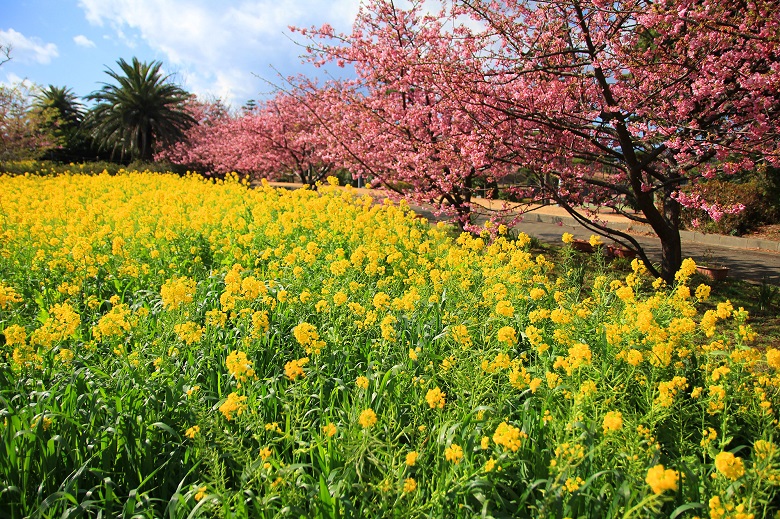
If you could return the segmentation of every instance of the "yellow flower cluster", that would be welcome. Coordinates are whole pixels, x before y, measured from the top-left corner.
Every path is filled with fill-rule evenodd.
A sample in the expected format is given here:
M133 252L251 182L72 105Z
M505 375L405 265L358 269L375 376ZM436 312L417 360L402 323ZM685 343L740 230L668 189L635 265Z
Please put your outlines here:
M621 411L608 411L603 420L602 427L605 434L617 431L621 429L623 425L623 419Z
M307 354L319 354L325 346L325 342L321 340L316 327L306 322L302 322L293 329L293 334L300 345L303 346Z
M441 409L445 406L445 401L446 393L442 392L439 387L438 387L428 390L425 398L427 402L431 409L437 408Z
M649 469L645 480L655 494L661 494L666 491L676 491L678 487L679 472L671 469L665 469L662 464L658 464Z
M370 428L374 426L377 422L377 416L375 412L371 408L367 408L361 412L358 421L360 425L364 428Z
M410 467L414 467L416 463L419 455L419 453L415 451L410 451L412 452L407 453L405 460L405 464Z
M246 409L246 404L247 396L241 396L234 392L231 392L228 396L224 403L220 405L219 410L229 422L236 416L240 416Z
M715 495L708 501L710 519L755 519L755 514L748 511L748 506L744 502L736 505L733 503L728 501L724 503L719 495Z
M506 422L501 422L496 429L493 436L493 440L496 444L504 447L509 450L515 452L520 448L522 439L527 438L527 434L516 427L511 425Z
M670 407L672 404L675 396L680 390L685 389L688 385L687 378L685 377L676 376L670 381L663 381L658 384L658 395L655 402L662 407Z
M256 378L253 362L248 359L245 352L235 350L230 353L226 359L226 366L229 373L232 377L236 379L238 383L238 387L241 387L241 384L250 378Z
M333 436L337 433L337 429L336 425L331 422L329 422L329 423L323 426L322 427L323 433L329 438Z
M174 331L182 342L183 341L186 345L191 345L200 341L205 330L195 322L189 321L184 323L174 325Z
M450 462L457 464L461 462L464 456L463 448L457 444L453 443L445 449L445 459Z
M472 341L467 327L461 323L457 325L453 325L450 329L450 333L455 343L463 347L464 349L472 346Z
M95 339L99 341L110 337L121 336L132 328L130 320L131 311L126 304L118 304L112 308L109 312L104 315L92 329L92 333Z
M517 340L516 330L514 328L506 326L499 329L497 334L497 338L499 342L505 343L510 346L516 344Z
M5 309L9 307L13 303L17 303L22 302L22 299L14 289L0 282L0 309Z
M717 455L716 456L714 461L715 467L720 474L733 481L744 475L745 470L742 459L729 452L722 452Z
M303 358L290 361L285 364L284 369L285 373L289 380L293 381L300 377L305 377L305 373L303 368L309 361L309 357L303 357Z
M74 335L77 331L81 323L81 319L79 315L69 303L55 304L49 311L49 317L40 328L34 330L30 337L30 343L50 347L55 343Z
M162 285L160 291L163 307L167 309L174 309L183 304L187 304L193 301L196 288L196 281L185 276L172 278Z

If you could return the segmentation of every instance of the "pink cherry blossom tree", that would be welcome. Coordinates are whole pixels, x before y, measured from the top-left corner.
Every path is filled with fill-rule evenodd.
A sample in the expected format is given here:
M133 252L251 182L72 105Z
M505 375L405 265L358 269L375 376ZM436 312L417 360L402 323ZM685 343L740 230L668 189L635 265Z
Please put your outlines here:
M680 207L693 206L706 210L713 217L740 210L739 204L723 208L700 197L685 195L684 188L701 180L779 163L777 119L780 102L780 5L770 0L730 3L707 0L546 0L542 2L473 0L443 2L440 12L426 12L427 3L411 0L403 10L390 0L373 0L360 11L352 33L336 35L329 26L300 32L312 36L311 60L316 66L328 62L354 66L358 77L344 103L355 113L348 125L340 129L338 143L354 161L351 168L372 173L387 184L402 182L421 200L449 202L461 219L468 214L472 181L481 178L500 179L509 171L520 170L537 180L537 197L553 199L589 229L636 250L652 272L670 282L681 264ZM599 220L594 208L608 206L636 222L649 225L662 241L662 263L656 269L634 237Z
M198 114L199 125L190 130L185 140L163 152L160 156L178 164L197 164L207 171L222 173L234 171L249 174L256 178L280 179L285 175L292 175L300 182L313 185L333 170L333 163L324 158L324 143L319 137L319 122L308 107L314 107L317 97L293 96L281 92L272 98L260 103L255 108L230 116L221 104L194 103L192 107L193 112Z
M50 108L37 106L35 96L40 93L40 88L28 82L24 81L13 85L0 85L0 161L32 160L42 157L47 151L58 148L62 145L61 141L55 133L58 123L56 111Z
M310 61L318 67L328 62L354 67L356 79L326 90L331 108L324 101L319 115L326 130L334 160L357 175L371 176L374 181L414 202L433 205L439 213L450 215L465 229L471 228L474 206L473 201L475 189L480 185L491 184L514 169L492 160L490 150L496 146L493 135L482 131L458 105L458 100L445 94L436 83L436 68L453 65L466 57L457 46L458 30L452 31L446 12L426 13L423 0L412 0L408 9L399 9L391 1L368 1L362 6L350 34L336 34L330 26L295 30L310 38ZM302 89L315 95L305 84ZM326 99L320 90L320 100Z
M682 205L704 208L714 217L741 207L720 207L698 197L686 196L681 189L700 180L780 163L777 119L780 108L780 4L772 1L722 2L711 0L546 0L542 2L494 2L486 0L461 0L452 9L475 20L469 38L478 49L478 59L439 69L436 79L475 123L505 144L500 158L537 176L549 195L588 228L637 250L653 272L670 282L681 264L680 211ZM652 266L635 238L598 220L587 208L608 206L637 222L649 225L661 240L663 258L659 270Z
M229 108L219 99L206 101L193 96L186 102L185 109L196 122L186 130L183 139L165 148L155 155L155 160L165 160L205 173L211 172L217 169L212 148L220 128L230 122L232 118Z

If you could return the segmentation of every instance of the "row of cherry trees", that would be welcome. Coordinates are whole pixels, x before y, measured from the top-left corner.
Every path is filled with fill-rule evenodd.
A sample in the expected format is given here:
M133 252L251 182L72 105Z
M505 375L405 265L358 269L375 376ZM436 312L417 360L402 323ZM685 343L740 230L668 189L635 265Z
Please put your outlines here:
M189 139L166 154L179 163L202 164L216 171L245 170L270 178L282 171L295 173L304 182L312 183L334 168L345 168L420 202L431 203L469 229L475 187L493 185L519 171L539 187L521 194L555 201L590 229L638 251L649 266L645 252L631 235L609 227L586 208L607 206L653 228L662 243L663 261L653 273L671 281L681 262L680 211L686 205L705 209L714 217L741 207L722 207L683 193L685 185L749 169L780 166L778 115L780 111L780 6L773 0L722 2L715 0L558 0L497 2L485 0L445 1L433 9L430 1L410 0L401 6L389 0L370 0L362 6L351 33L337 35L330 26L292 29L307 39L307 58L315 67L330 64L354 69L354 79L317 84L304 79L290 80L276 97L236 117L213 114L204 106L195 107L204 123L192 130Z

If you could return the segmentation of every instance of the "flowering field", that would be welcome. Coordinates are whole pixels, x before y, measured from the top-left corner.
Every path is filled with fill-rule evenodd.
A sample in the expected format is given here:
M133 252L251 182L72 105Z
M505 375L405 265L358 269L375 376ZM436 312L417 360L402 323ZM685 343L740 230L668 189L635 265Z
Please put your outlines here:
M672 288L647 277L639 261L624 279L596 271L585 289L577 255L568 245L559 264L528 252L528 236L509 237L503 228L453 239L444 225L430 226L401 205L379 204L329 186L292 192L148 173L127 173L116 176L1 177L0 184L0 506L10 517L110 516L173 517L662 517L761 518L779 511L780 456L778 428L780 351L751 349L753 335L746 312L725 302L703 313L696 306L710 294L707 285L688 286L694 263L687 261Z

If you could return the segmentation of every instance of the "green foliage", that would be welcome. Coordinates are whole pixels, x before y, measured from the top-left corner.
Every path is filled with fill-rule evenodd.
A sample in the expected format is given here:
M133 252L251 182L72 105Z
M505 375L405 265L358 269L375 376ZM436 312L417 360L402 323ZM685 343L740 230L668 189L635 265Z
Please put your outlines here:
M35 95L37 109L46 110L52 112L52 120L47 124L47 128L57 139L59 146L47 151L43 158L63 163L80 162L96 154L92 150L92 145L91 141L82 129L82 124L85 114L85 108L70 88L50 85Z

